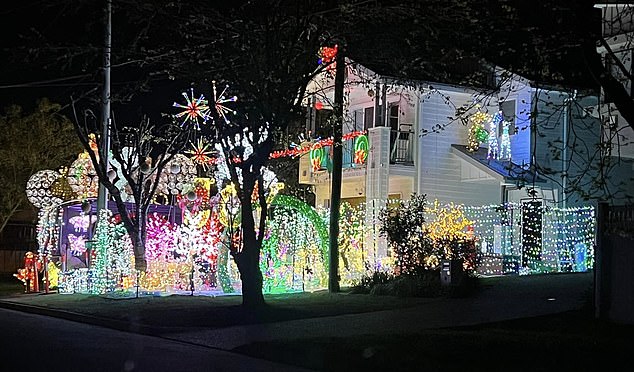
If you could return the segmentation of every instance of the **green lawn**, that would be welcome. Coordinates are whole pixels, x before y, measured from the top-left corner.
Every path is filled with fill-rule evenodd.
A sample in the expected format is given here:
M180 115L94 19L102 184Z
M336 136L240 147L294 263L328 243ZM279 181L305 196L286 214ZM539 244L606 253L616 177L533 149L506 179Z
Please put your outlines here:
M144 296L137 298L123 298L117 299L94 295L76 294L28 294L11 298L11 301L105 318L134 322L141 325L179 327L197 327L214 328L245 324L249 324L375 311L413 306L431 300L422 298L400 298L385 296L355 295L345 292L332 295L326 291L297 293L265 295L267 306L256 310L246 309L241 306L242 297L233 295L216 297L179 295L163 296Z
M23 283L14 277L8 274L0 276L0 298L5 297L11 296L18 295L24 292L24 287Z

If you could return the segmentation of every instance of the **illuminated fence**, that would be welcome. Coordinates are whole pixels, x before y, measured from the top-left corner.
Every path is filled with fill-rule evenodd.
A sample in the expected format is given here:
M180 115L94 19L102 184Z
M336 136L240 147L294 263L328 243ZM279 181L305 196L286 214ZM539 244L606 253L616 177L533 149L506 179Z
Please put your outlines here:
M594 260L595 224L596 222L594 207L566 208L566 209L544 206L540 203L509 203L502 205L494 205L474 207L470 206L464 207L465 215L473 221L473 233L479 248L479 257L478 272L485 275L495 275L511 273L527 274L557 272L582 272L592 268Z

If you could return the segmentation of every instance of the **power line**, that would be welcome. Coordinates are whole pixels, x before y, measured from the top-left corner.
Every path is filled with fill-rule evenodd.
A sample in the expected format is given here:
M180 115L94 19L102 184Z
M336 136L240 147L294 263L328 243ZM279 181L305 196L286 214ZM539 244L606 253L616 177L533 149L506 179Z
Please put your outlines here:
M46 86L45 84L55 83L69 80L80 79L92 76L94 74L81 74L83 75L78 75L53 79L31 82L16 84L4 85L0 85L0 89L16 88L33 87Z

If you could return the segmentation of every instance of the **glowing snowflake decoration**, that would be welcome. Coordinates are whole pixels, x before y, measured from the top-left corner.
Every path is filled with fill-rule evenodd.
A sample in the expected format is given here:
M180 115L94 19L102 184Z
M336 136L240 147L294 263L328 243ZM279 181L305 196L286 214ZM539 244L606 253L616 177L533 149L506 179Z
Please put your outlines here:
M208 121L210 108L207 101L202 94L197 99L194 95L193 89L191 89L191 98L185 91L182 94L186 101L185 105L175 102L174 101L173 106L184 110L173 116L179 119L183 118L181 125L182 127L188 122L192 123L199 131L201 122L203 124Z
M227 114L236 114L235 110L233 110L224 105L225 103L230 102L237 102L237 97L235 96L227 98L225 95L227 90L229 86L227 84L220 94L217 94L217 90L215 81L212 81L213 92L215 99L214 106L220 118L221 116L227 125L231 121L227 118Z
M202 165L205 170L212 164L215 162L215 158L212 155L216 152L210 146L210 144L205 142L202 138L199 138L196 143L190 142L191 146L192 146L190 150L185 152L191 156L190 158L193 162L197 164Z

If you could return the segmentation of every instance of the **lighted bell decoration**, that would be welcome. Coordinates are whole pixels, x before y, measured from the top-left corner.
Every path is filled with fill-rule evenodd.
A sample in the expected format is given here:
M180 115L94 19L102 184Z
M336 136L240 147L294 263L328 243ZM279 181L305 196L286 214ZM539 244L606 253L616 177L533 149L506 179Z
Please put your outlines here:
M27 182L26 189L26 194L29 202L38 208L44 208L61 203L62 199L54 195L51 191L51 187L55 181L61 177L61 174L53 170L43 170L35 173L31 176Z
M50 189L53 196L59 198L64 201L72 200L72 199L76 198L76 195L71 188L66 177L61 176L52 183Z

